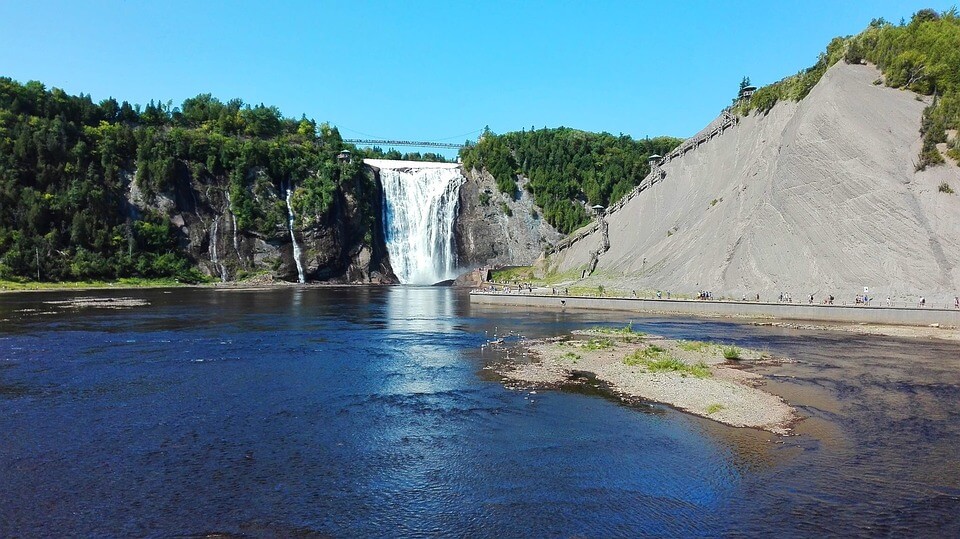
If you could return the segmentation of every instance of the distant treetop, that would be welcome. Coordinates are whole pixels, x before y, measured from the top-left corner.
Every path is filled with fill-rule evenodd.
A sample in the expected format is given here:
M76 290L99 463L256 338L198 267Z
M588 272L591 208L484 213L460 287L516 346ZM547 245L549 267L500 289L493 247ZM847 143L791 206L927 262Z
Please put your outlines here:
M517 196L517 176L521 175L528 180L523 187L534 196L548 222L562 232L569 233L590 220L585 207L596 205L606 206L624 196L649 173L648 157L653 154L667 154L683 141L672 137L660 137L637 140L625 135L614 136L608 133L594 133L561 127L553 129L534 129L496 135L487 128L478 142L461 150L461 155L465 169L485 169L494 177L499 191L511 197Z

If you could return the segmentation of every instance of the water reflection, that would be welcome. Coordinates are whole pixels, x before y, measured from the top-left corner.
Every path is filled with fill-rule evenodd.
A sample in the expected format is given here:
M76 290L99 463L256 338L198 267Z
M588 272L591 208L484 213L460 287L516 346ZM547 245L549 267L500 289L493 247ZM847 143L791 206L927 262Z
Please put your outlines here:
M400 332L439 333L452 333L455 328L455 318L454 305L455 291L448 287L397 286L388 288L386 316L389 329Z
M388 331L387 338L383 344L389 358L388 375L381 389L383 393L403 395L433 395L454 391L460 382L457 377L449 376L449 371L461 364L460 346L452 342L446 335L455 332L454 294L452 289L445 287L429 287L399 286L389 288L386 297L385 318Z
M6 319L0 331L0 482L6 495L0 510L0 535L192 535L218 531L272 535L322 533L337 536L422 536L455 533L466 536L659 536L899 534L957 536L960 493L956 448L960 442L960 371L958 346L753 327L721 321L555 310L498 309L472 305L455 290L423 287L292 288L266 291L189 290L136 292L151 305L126 311L62 309L47 317L29 313L37 301L71 294L0 296L0 311ZM498 358L479 346L494 334L553 335L593 324L622 325L631 320L637 329L679 338L721 340L797 358L800 362L764 369L770 390L786 395L810 418L798 426L800 436L782 439L757 431L731 428L655 405L648 414L593 393L511 391L476 374Z

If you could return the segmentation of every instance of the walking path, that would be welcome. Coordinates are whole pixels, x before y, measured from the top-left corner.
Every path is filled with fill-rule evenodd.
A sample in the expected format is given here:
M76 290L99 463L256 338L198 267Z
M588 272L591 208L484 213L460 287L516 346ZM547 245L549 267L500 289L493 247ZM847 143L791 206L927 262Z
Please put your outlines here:
M548 294L536 291L524 294L483 291L474 291L470 293L471 303L494 305L512 305L556 309L592 309L637 312L780 319L915 326L928 326L937 324L941 327L960 328L960 309L926 308L781 303L717 300L707 301L678 299L608 298Z

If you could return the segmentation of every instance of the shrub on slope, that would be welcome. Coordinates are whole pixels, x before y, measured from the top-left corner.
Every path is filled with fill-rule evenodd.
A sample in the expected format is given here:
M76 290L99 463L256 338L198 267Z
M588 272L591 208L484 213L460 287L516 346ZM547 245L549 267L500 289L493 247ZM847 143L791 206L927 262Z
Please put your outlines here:
M884 75L884 82L887 86L907 89L921 94L935 96L933 102L924 113L920 129L923 136L923 144L917 169L941 163L943 159L936 147L937 143L946 142L946 130L960 128L960 18L955 8L942 13L929 9L921 10L914 14L909 23L892 24L882 19L874 19L864 31L854 36L833 38L815 65L797 74L757 90L749 101L739 104L736 110L743 114L756 110L766 113L780 100L799 100L806 96L830 66L842 59L850 63L867 61L877 65ZM955 143L951 155L960 154Z

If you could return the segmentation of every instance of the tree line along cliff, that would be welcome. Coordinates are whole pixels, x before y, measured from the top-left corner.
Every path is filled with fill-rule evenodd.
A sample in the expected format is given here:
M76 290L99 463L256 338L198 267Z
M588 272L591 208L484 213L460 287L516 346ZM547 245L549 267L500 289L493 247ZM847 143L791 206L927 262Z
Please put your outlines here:
M311 279L367 279L378 274L390 281L392 272L382 250L381 191L373 172L361 164L364 157L442 160L434 154L404 154L379 148L359 149L343 142L337 128L305 119L284 118L276 107L246 105L239 98L223 102L207 93L185 100L180 107L151 101L144 108L110 98L95 104L88 95L73 96L35 81L24 84L0 77L0 279L34 279L56 281L169 277L190 283L216 277L229 281L264 272L290 279L293 269L285 191L291 189L296 234L306 245L306 263ZM648 173L648 155L667 152L680 141L669 137L641 140L562 128L486 136L462 153L466 166L490 170L503 190L510 181L510 196L517 198L515 172L529 176L526 185L547 222L566 232L588 221L584 203L607 203L620 197ZM344 148L353 152L352 161L336 159Z
M568 233L587 223L590 217L584 206L598 205L605 206L618 200L636 186L650 172L648 159L652 154L664 155L681 143L682 139L667 136L637 140L625 135L614 136L608 133L593 133L563 127L554 129L534 129L495 135L487 130L476 144L468 146L461 151L464 169L485 169L494 177L499 191L510 196L517 196L517 176L522 175L529 180L523 187L532 194L548 223L561 232Z
M278 271L285 263L280 245L289 235L284 190L296 186L292 201L297 227L304 235L329 236L313 250L334 249L335 253L314 253L318 277L342 273L359 247L373 253L378 230L380 195L373 177L360 160L338 162L337 153L345 147L337 129L311 120L284 118L275 107L245 105L239 98L224 103L208 94L185 100L181 107L152 102L142 108L110 98L95 104L88 95L72 96L37 82L21 83L0 77L0 279L38 278L46 281L168 276L192 283L205 278L198 265L208 252L216 259L222 238L204 235L229 216L233 247L220 246L220 269L204 273L229 273L231 279L260 271Z

